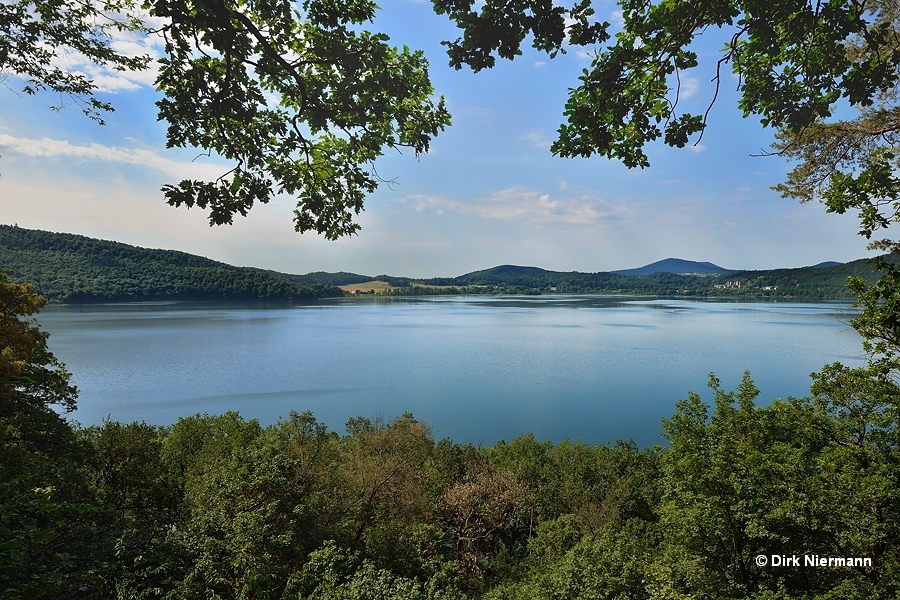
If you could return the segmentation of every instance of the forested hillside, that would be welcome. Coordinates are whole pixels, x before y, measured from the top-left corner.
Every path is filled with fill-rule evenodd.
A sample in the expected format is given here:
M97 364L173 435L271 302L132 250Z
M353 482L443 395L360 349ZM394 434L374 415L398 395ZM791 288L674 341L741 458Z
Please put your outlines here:
M488 269L470 273L454 279L454 285L479 286L508 286L524 290L555 291L560 293L609 292L668 293L686 286L697 287L698 278L670 273L657 273L649 276L635 277L608 272L587 273L575 272L556 272L533 267L504 265ZM707 284L709 279L705 278L702 284ZM704 289L709 286L703 285Z
M373 279L368 276L345 272L330 273L320 271L308 273L304 275L298 275L281 273L273 271L264 271L278 277L282 277L299 283L314 284L337 286L367 282Z
M392 286L382 293L398 295L436 294L632 293L636 294L714 296L780 299L849 299L854 297L846 284L849 276L858 276L868 283L875 281L879 273L864 259L834 266L756 271L735 271L718 275L702 275L661 272L640 276L609 272L557 272L534 267L504 265L455 277L421 279L383 275L371 276L344 272L333 273L319 272L297 275L261 269L236 267L195 255L169 250L148 249L76 235L48 232L0 225L0 268L11 269L11 281L31 282L52 302L96 302L150 300L290 300L342 296L337 286L380 280Z
M149 300L297 300L343 295L340 290L328 283L299 283L255 269L236 267L195 255L169 250L148 249L76 235L26 229L0 224L0 269L10 269L10 280L34 283L40 293L53 302L103 302Z
M793 299L847 299L855 297L847 287L847 277L858 276L868 283L877 279L879 272L870 265L867 258L826 268L811 267L758 271L734 271L718 275L701 275L661 272L639 276L608 272L587 273L550 271L534 267L505 265L471 273L458 277L419 280L415 282L425 285L453 286L467 293L526 293L530 292L583 293L627 293L669 295L723 296Z
M724 268L709 262L702 262L692 261L675 258L667 258L642 267L622 270L616 270L615 273L624 275L637 276L650 275L659 272L664 272L682 274L692 274L713 275L726 274L736 272L733 270Z
M750 293L768 288L777 297L785 295L794 295L801 298L850 298L855 297L847 287L847 278L852 277L860 277L870 285L880 276L881 271L874 268L868 259L860 259L848 263L825 267L814 266L801 268L754 271L743 271L716 277L714 283L740 282L740 289ZM896 263L896 258L886 254L882 259ZM735 288L729 288L728 292L735 292Z

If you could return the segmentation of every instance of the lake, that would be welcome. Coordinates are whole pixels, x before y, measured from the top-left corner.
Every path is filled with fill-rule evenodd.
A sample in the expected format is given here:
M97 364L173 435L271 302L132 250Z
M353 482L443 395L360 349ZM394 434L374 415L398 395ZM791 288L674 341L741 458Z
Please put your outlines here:
M751 371L764 401L808 394L810 373L837 359L852 367L864 362L859 335L847 325L852 314L846 303L759 303L606 296L467 297L345 299L292 307L269 307L192 303L154 303L44 307L37 320L51 333L50 348L67 366L81 392L73 418L85 425L99 424L105 418L172 425L180 416L236 410L267 425L292 410L311 410L319 420L341 433L348 417L381 415L389 418L408 412L434 426L435 438L489 445L531 432L541 439L579 438L592 443L632 438L641 446L660 444L661 418L672 416L676 401L694 390L710 400L707 375L715 371L726 391L735 388L745 370Z

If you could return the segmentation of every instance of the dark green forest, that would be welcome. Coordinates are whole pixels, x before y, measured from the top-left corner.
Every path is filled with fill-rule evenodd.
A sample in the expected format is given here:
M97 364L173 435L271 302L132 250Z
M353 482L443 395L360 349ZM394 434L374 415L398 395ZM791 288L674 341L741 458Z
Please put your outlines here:
M237 267L198 256L170 250L153 250L71 234L53 233L0 224L0 268L10 269L10 280L34 283L40 293L53 302L74 303L161 300L263 300L271 301L306 300L343 295L341 291L328 282L305 283L292 281L254 269Z
M85 428L64 419L78 399L66 370L47 349L47 336L31 318L44 302L31 285L0 280L0 587L5 598L101 598L490 599L669 599L673 598L840 599L896 598L900 591L900 431L894 363L878 359L859 369L827 364L815 376L809 397L761 402L749 372L735 391L725 391L711 374L712 404L689 392L660 427L668 446L641 449L629 441L595 445L569 440L554 444L526 436L485 448L434 439L429 425L408 414L390 418L360 416L347 421L344 433L329 430L309 412L295 412L268 426L234 413L187 416L167 427L109 421ZM771 566L776 557L798 557L799 567ZM801 566L805 560L832 560L832 566Z

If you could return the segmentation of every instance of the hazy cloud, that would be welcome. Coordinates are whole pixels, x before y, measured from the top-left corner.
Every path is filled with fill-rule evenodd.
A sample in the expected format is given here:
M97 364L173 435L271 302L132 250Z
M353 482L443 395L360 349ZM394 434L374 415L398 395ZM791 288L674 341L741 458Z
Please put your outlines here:
M102 161L131 164L136 166L152 168L176 177L195 177L211 179L220 176L223 172L223 166L204 163L183 162L162 156L150 150L122 147L115 147L94 143L86 145L76 145L64 140L57 140L49 138L33 139L0 134L0 147L19 154L35 157L71 157L89 161Z
M548 193L517 186L494 192L489 196L465 202L432 195L408 195L403 201L411 203L416 211L428 210L437 213L451 212L492 220L515 221L537 225L549 224L596 225L608 220L622 218L625 212L624 207L612 206L591 193L555 199Z
M680 84L679 97L682 99L690 98L696 94L700 87L698 79L691 77L680 77Z
M51 65L71 73L83 75L92 80L100 92L113 93L134 91L143 87L152 87L158 74L158 63L164 43L163 38L156 34L144 34L132 31L121 31L113 29L108 32L111 48L121 55L131 58L148 55L151 59L147 69L140 71L119 71L97 64L82 53L74 50L58 51L56 56L51 60ZM157 30L166 24L168 20L141 14L144 24Z
M744 201L750 199L754 196L754 192L753 188L746 186L741 186L732 190L732 191L728 197L728 200L732 202L739 202Z
M545 148L549 149L551 142L544 136L542 131L532 130L518 137L517 139L529 142L533 145L541 148Z

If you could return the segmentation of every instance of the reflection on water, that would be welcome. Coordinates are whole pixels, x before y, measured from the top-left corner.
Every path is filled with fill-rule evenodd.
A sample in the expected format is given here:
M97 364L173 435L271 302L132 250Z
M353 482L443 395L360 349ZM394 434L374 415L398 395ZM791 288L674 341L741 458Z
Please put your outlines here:
M847 304L720 302L616 296L454 297L347 299L300 306L185 303L149 303L45 308L38 320L51 333L50 348L68 365L81 392L76 419L84 424L99 423L103 417L168 424L189 413L235 411L268 423L292 410L312 410L319 419L338 431L349 416L380 414L390 417L407 411L435 426L436 436L489 445L527 432L557 440L567 437L593 442L632 438L642 445L659 443L660 419L671 415L676 401L692 391L704 392L708 373L715 371L727 389L736 385L745 369L751 370L764 400L808 393L809 373L836 359L853 366L863 361L858 335L847 324L851 315Z

